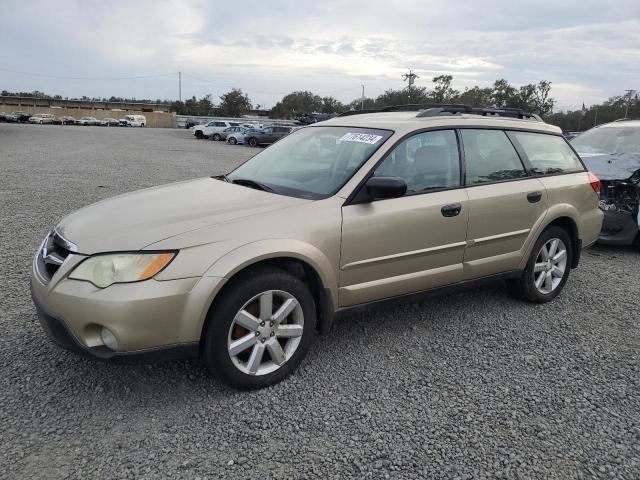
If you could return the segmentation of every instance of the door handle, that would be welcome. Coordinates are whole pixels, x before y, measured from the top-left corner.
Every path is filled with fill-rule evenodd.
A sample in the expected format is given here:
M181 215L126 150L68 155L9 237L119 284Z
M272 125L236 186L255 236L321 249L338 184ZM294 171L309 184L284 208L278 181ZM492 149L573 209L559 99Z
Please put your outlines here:
M453 204L445 205L441 207L441 212L444 217L453 217L457 216L461 212L462 206L460 203L455 203Z
M538 191L534 192L532 192L528 194L527 195L527 200L531 203L536 203L540 201L542 197L542 192Z

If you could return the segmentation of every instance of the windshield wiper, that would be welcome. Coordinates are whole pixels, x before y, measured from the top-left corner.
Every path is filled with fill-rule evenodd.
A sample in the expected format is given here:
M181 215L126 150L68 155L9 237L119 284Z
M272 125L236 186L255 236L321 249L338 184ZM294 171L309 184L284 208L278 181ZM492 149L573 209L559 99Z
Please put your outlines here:
M272 188L264 184L250 179L237 178L231 180L231 184L232 183L268 192L275 192Z

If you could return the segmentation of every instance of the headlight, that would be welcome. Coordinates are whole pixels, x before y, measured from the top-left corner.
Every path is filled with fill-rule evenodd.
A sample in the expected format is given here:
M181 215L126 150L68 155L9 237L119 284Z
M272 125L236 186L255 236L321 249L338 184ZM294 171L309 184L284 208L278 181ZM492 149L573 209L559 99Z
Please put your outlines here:
M98 255L90 257L78 265L69 276L69 278L88 281L100 288L105 288L115 283L124 283L142 281L153 277L167 266L175 256L176 252L155 253L125 253Z

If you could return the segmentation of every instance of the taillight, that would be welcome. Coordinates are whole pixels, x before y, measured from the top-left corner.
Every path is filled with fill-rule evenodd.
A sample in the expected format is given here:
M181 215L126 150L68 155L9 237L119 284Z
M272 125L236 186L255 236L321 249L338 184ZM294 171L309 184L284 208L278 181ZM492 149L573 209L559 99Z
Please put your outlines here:
M599 195L601 190L600 181L592 172L588 172L588 176L590 183L591 186L595 192Z

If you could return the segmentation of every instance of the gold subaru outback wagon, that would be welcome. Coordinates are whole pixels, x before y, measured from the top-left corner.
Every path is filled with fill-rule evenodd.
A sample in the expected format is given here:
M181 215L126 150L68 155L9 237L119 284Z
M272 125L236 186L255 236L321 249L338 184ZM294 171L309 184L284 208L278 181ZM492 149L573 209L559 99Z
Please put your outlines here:
M548 302L560 294L572 269L578 266L581 249L596 241L604 216L598 208L599 181L585 167L558 129L523 111L451 106L412 111L354 112L298 130L225 175L182 182L123 195L88 206L67 216L47 234L33 261L31 291L43 327L55 344L100 359L139 357L163 359L199 355L206 366L226 383L241 389L261 388L284 379L302 361L316 332L327 332L337 315L386 301L418 299L422 295L496 278L506 279L517 296L529 302Z

